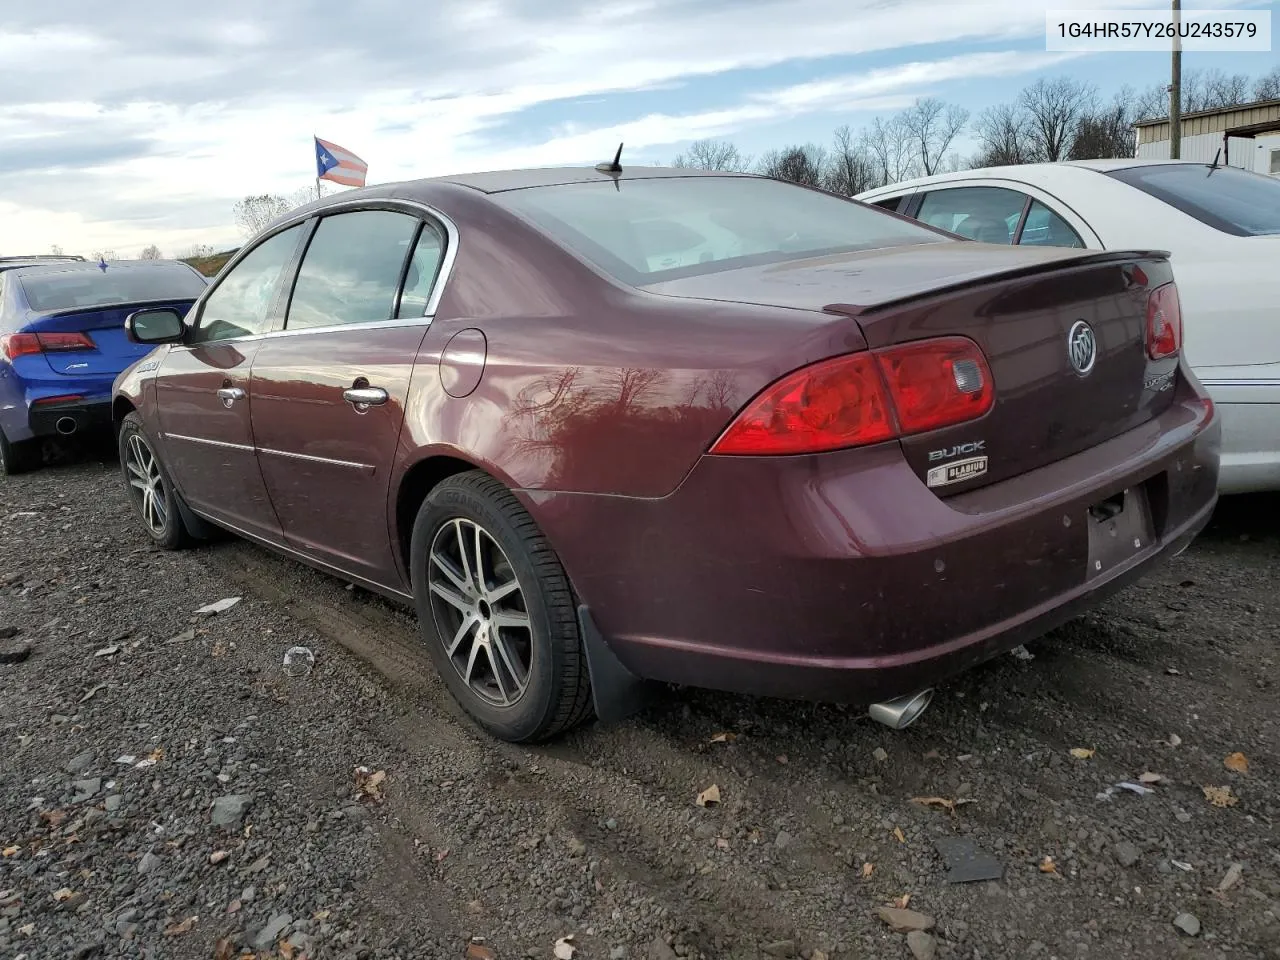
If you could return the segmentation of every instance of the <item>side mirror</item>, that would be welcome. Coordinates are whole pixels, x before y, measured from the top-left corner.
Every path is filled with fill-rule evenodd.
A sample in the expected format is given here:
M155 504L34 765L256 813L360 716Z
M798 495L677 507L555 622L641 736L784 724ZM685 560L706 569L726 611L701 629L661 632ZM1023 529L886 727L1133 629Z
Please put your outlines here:
M128 315L125 322L126 333L131 341L142 344L161 344L181 341L185 333L183 318L177 311L165 308L139 310Z

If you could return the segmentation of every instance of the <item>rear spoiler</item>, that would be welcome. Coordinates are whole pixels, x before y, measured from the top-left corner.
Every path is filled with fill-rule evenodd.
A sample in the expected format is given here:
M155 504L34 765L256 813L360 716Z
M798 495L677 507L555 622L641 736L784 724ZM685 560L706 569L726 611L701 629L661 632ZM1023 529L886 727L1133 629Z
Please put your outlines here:
M865 304L835 303L824 305L823 312L854 318L901 306L939 295L972 289L984 283L1026 278L1059 270L1065 267L1088 266L1106 263L1139 260L1170 260L1171 252L1163 250L1119 250L1085 251L1072 255L1063 247L1064 255L1058 258L1010 268L980 271L956 281L914 291L903 296Z

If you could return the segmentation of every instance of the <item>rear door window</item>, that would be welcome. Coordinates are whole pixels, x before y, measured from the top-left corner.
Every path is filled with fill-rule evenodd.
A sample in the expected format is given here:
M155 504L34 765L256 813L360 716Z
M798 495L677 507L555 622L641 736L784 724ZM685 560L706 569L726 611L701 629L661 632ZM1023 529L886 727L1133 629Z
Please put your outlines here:
M321 220L301 262L286 319L286 328L292 330L384 321L393 318L396 294L419 222L415 217L387 210L363 210L328 216Z
M1280 180L1234 167L1221 166L1215 169L1206 164L1182 164L1155 164L1132 167L1108 172L1113 178L1126 183L1216 229L1235 236L1280 235Z
M999 244L1012 244L1029 197L1012 189L996 187L958 187L931 191L924 196L916 218L926 223L980 242Z

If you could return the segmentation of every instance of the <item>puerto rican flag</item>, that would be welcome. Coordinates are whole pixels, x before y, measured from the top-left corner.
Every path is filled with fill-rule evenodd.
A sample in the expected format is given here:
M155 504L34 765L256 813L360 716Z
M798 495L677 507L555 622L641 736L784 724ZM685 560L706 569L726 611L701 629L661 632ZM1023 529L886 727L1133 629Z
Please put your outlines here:
M365 186L368 166L363 160L341 146L315 137L317 177L348 186L357 187Z

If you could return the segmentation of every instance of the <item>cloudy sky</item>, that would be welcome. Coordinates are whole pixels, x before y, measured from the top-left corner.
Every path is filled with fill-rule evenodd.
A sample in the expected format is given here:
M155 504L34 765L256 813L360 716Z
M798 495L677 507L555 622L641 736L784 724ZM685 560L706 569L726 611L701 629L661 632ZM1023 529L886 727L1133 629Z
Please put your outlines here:
M785 142L828 141L836 125L860 126L931 94L978 112L1041 76L1068 74L1094 81L1103 92L1166 81L1169 58L1153 53L1066 55L1045 52L1045 9L1167 7L1161 0L1052 0L491 0L225 0L211 5L147 0L42 0L5 6L0 34L0 254L47 252L53 244L85 254L108 247L130 257L151 242L170 255L201 242L224 248L239 242L231 206L245 194L291 193L314 183L313 133L353 150L368 162L370 183L461 171L600 161L622 140L632 161L668 162L691 139L723 136L755 155ZM1272 67L1276 54L1186 54L1184 67L1261 74ZM1272 8L1259 0L1195 0L1186 7Z

